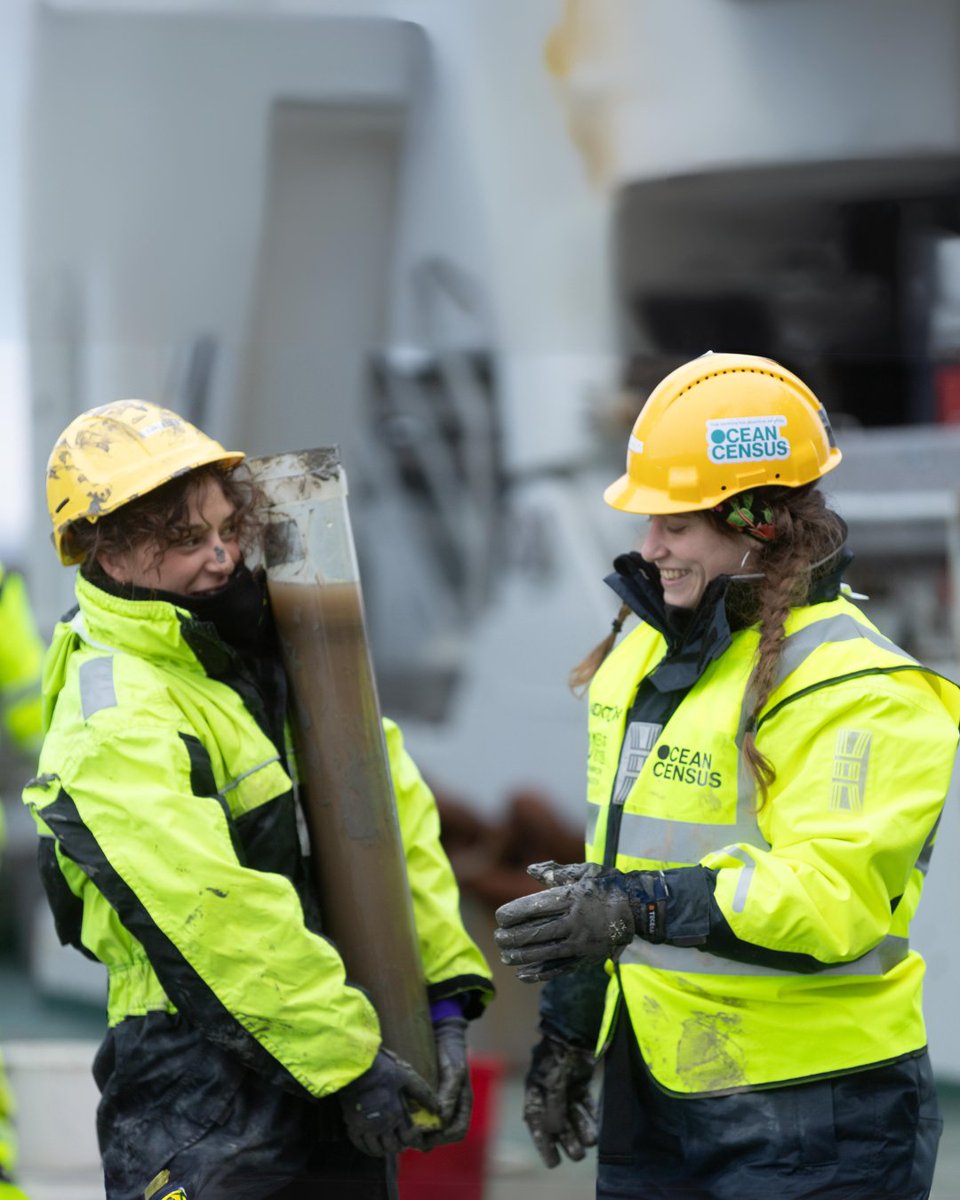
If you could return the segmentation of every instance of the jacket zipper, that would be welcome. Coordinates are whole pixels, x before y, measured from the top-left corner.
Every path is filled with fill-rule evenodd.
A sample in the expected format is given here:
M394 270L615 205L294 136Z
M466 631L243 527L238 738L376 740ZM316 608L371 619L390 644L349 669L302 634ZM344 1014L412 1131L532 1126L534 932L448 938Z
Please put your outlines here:
M603 866L611 867L615 865L619 841L619 836L624 806L624 802L615 800L614 796L611 796L611 800L607 808L608 816L608 821L606 833L603 860Z

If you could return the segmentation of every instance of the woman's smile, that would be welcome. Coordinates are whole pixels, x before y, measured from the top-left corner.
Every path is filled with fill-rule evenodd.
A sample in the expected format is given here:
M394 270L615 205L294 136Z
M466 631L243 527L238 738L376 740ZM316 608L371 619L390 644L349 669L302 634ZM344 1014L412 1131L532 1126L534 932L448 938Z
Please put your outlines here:
M721 528L705 514L698 512L687 513L651 516L640 548L643 558L657 567L665 601L675 607L691 609L696 607L710 581L720 575L735 574L739 569L750 546L745 535Z

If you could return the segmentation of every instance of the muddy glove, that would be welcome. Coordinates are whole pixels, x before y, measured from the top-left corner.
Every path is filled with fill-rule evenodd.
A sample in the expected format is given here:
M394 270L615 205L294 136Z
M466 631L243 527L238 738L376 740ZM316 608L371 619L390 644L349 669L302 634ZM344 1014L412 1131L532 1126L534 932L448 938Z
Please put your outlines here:
M404 1146L416 1144L418 1136L410 1115L407 1099L431 1112L437 1113L437 1099L428 1085L408 1064L388 1050L381 1048L366 1072L346 1085L337 1093L348 1136L355 1147L366 1154L381 1157L399 1152Z
M469 1022L463 1016L449 1016L435 1022L434 1031L438 1064L438 1078L437 1097L442 1125L440 1130L422 1132L419 1145L425 1150L462 1140L467 1133L472 1109L473 1097L467 1058L466 1032Z
M527 873L550 886L549 890L512 901L496 911L499 927L494 936L505 964L519 967L518 978L527 981L544 980L582 965L595 964L615 957L636 934L661 941L666 889L658 872L635 872L627 875L613 868L584 863L564 866L551 862L530 865Z
M523 1117L540 1157L548 1168L556 1167L561 1161L558 1147L562 1148L571 1160L578 1161L584 1159L587 1148L596 1145L597 1135L595 1104L589 1090L596 1060L590 1051L569 1044L545 1032L542 1039L534 1048L530 1068L525 1080Z

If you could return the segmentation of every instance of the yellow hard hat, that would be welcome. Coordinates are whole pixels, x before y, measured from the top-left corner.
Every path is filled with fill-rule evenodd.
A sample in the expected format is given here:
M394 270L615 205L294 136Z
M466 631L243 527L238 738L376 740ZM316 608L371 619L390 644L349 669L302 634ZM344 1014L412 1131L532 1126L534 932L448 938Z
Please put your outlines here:
M102 405L80 414L61 434L50 455L47 466L46 489L55 547L64 566L80 561L81 556L72 550L69 529L73 523L82 519L93 522L182 473L203 465L220 462L227 468L243 461L244 453L231 452L171 410L146 401L130 399Z
M654 388L636 419L628 445L626 473L605 489L604 500L615 509L642 514L664 514L707 509L742 491L768 485L795 487L820 478L839 464L842 456L834 440L827 413L811 390L796 376L772 360L744 354L707 353L675 369Z

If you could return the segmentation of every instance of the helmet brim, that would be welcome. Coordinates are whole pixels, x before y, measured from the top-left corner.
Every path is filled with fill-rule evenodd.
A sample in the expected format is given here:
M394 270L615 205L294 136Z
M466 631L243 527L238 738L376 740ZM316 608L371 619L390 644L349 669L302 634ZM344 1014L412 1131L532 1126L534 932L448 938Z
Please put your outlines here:
M680 497L672 497L661 489L646 487L635 482L628 473L624 473L604 490L603 499L611 507L624 512L639 515L665 515L709 510L733 496L756 487L775 486L777 481L771 480L749 484L696 500ZM830 448L826 460L810 478L779 484L786 487L799 487L816 481L838 466L842 458L842 452L835 446Z

